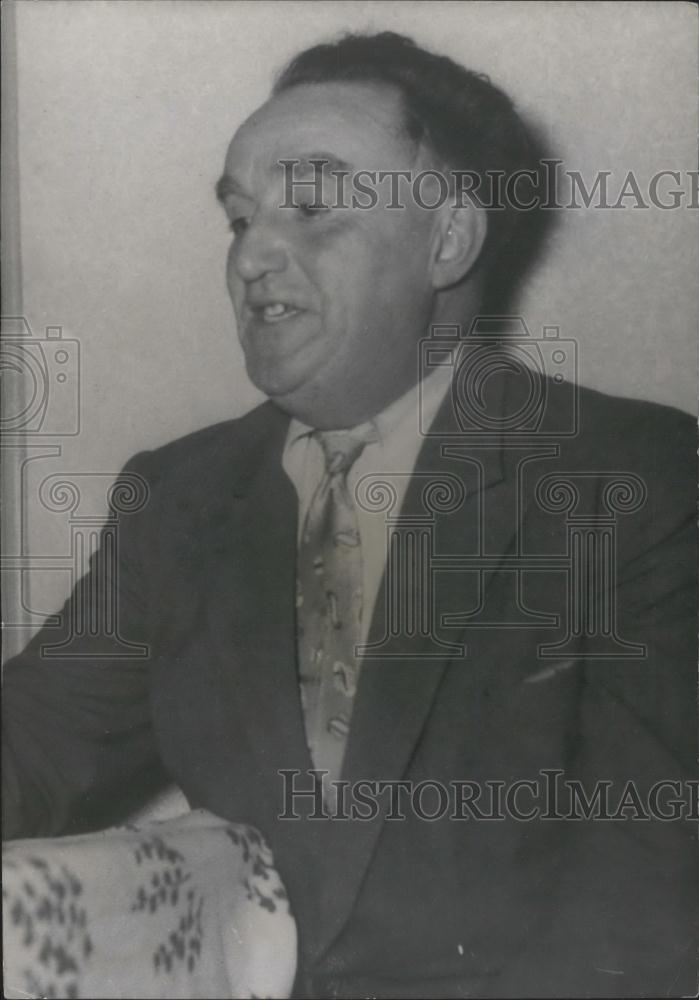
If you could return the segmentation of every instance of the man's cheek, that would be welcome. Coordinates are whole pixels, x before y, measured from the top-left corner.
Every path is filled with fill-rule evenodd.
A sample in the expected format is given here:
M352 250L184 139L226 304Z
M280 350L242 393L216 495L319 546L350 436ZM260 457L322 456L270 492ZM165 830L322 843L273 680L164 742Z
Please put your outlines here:
M302 252L310 257L316 257L335 251L339 254L346 255L355 251L362 243L366 245L367 239L357 219L352 217L353 213L347 210L340 209L330 212L328 216L322 216L316 223L305 223L298 227L294 236L296 245Z
M365 274L376 274L376 269L380 262L373 249L360 239L345 232L318 226L317 230L312 234L304 234L303 240L297 243L295 258L296 262L305 273L306 277L322 294L332 291L336 295L346 290L356 297L364 290Z

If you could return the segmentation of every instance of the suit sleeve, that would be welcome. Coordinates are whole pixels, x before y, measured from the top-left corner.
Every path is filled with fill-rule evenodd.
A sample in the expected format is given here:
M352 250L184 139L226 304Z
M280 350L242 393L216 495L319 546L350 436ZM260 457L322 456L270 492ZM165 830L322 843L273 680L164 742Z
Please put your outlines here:
M571 823L570 836L556 859L557 900L556 921L536 955L536 967L550 971L553 987L540 995L631 996L688 996L696 985L695 935L696 836L687 781L694 777L696 738L696 539L693 466L694 436L692 421L680 413L654 408L646 415L639 410L635 434L625 425L616 432L627 449L609 447L617 456L617 471L635 471L646 487L645 502L637 512L618 517L614 572L615 623L618 639L641 646L643 653L627 658L587 659L579 724L580 739L572 776L581 780L588 796L605 782L609 785L609 809L612 815L623 800L627 805L626 817L607 822L595 819ZM629 453L627 442L642 441L641 454ZM550 960L556 955L567 955L565 969Z
M696 689L697 665L696 612L697 587L696 570L697 548L694 460L696 444L693 420L677 411L664 411L661 420L656 413L637 434L644 444L642 459L638 465L647 489L646 501L638 514L619 519L615 595L616 625L621 639L642 645L645 651L637 659L608 661L588 665L588 682L624 710L636 729L645 731L666 754L667 778L693 776L696 756Z
M149 642L146 578L141 545L149 504L141 512L119 517L114 559L113 536L103 529L99 550L92 556L89 573L79 581L61 611L59 627L44 626L21 654L5 664L3 679L3 837L53 836L123 820L114 804L122 801L126 810L161 781L150 716L148 672L152 653ZM153 494L145 472L144 455L138 455L123 471L139 474ZM141 656L126 656L122 640L142 645ZM102 622L98 629L75 627L77 622ZM114 608L116 628L108 624L107 604Z

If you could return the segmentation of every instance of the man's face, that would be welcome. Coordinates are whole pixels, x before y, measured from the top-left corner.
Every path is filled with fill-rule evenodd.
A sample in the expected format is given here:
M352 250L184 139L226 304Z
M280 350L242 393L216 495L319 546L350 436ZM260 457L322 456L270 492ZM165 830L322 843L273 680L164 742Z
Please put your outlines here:
M390 182L376 185L380 203L374 208L310 208L315 196L313 186L296 187L290 200L280 160L297 160L293 178L314 179L311 158L330 160L322 200L329 207L337 203L336 179L329 170L348 169L344 202L350 205L353 191L350 175L359 170L417 170L421 154L404 132L400 97L390 88L361 82L300 85L270 100L242 125L230 144L219 192L234 233L227 261L227 280L250 379L284 410L320 428L351 426L373 416L418 379L418 340L427 332L434 296L430 278L430 240L435 214L417 206L401 187L404 209L389 209ZM280 207L292 200L297 207Z

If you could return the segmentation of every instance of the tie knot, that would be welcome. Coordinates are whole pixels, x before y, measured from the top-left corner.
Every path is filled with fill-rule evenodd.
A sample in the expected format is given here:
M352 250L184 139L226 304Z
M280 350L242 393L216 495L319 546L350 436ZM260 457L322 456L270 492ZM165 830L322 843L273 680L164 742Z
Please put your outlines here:
M360 430L340 430L338 431L317 431L314 435L321 445L324 453L327 475L346 474L359 456L371 438L368 432L363 434Z

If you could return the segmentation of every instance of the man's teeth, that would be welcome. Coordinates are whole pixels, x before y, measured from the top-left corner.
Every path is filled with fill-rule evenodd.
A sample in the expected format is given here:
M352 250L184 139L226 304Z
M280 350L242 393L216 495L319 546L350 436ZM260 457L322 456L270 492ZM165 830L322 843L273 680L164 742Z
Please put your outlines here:
M286 305L282 303L273 303L264 307L263 312L263 316L265 320L272 320L280 318L292 310Z

